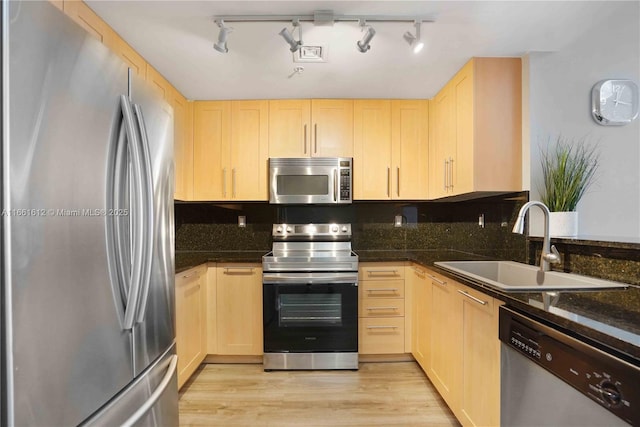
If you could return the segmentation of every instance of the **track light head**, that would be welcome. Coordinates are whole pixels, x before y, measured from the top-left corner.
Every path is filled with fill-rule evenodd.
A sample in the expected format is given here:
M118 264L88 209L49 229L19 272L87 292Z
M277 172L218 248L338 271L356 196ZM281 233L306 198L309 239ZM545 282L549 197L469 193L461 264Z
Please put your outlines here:
M228 34L232 32L234 28L226 27L223 22L225 21L221 20L216 22L220 30L219 29L218 41L214 45L214 49L222 53L228 53L228 48L226 44L227 42Z
M297 26L299 33L299 40L296 41L293 37L293 34L286 27L282 29L279 33L289 45L291 52L295 52L300 49L303 44L302 38L301 27L299 21L293 21L294 31Z
M420 31L421 27L421 23L416 21L414 25L416 29L416 35L414 35L408 31L402 36L412 48L414 53L419 53L424 47L424 42L422 42L421 37Z
M376 33L375 29L373 27L369 26L365 34L361 40L357 42L357 47L360 52L365 53L371 48L370 43Z

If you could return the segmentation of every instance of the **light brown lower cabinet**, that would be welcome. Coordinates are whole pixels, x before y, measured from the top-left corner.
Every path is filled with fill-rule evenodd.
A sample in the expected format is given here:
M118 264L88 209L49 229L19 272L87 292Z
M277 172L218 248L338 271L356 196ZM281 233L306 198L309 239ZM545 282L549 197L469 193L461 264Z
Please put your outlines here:
M218 263L216 271L216 313L217 347L216 355L263 355L262 282L262 271L261 264L230 264Z
M498 337L498 309L502 302L424 267L413 265L407 268L407 281L413 288L413 319L412 354L463 426L498 426L500 422L500 343Z
M195 371L206 356L207 308L206 301L207 297L206 280L206 264L198 267L176 274L175 279L176 330L176 335L178 362L178 388L182 386Z
M411 314L406 312L411 310L410 304L407 311L407 297L411 296L406 290L404 275L405 271L404 263L396 263L376 262L374 263L361 263L359 271L359 354L366 355L379 355L402 354L411 351L406 348L407 334L410 330Z

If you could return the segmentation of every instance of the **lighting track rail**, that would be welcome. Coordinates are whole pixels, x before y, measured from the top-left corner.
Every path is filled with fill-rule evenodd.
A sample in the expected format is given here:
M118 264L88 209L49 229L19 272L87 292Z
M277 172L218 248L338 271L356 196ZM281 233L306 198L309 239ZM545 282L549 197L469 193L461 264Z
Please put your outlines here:
M361 40L356 43L357 50L364 54L372 48L370 44L376 32L371 23L411 23L415 28L415 35L408 31L402 36L412 48L414 53L418 53L424 46L420 33L421 24L435 22L435 18L427 16L418 17L414 16L374 15L336 15L330 10L319 10L307 15L221 15L213 18L220 30L218 40L214 45L215 49L222 53L228 53L227 43L228 34L234 29L225 26L225 23L242 22L291 22L293 26L292 31L285 27L279 33L290 47L290 51L295 53L303 47L301 22L311 22L316 26L332 26L337 22L357 22L365 33ZM294 39L294 32L297 28L298 40Z

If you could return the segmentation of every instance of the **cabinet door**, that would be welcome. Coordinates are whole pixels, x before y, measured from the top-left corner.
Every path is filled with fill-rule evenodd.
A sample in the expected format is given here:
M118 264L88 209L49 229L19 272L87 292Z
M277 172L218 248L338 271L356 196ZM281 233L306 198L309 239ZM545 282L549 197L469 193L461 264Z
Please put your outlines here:
M461 314L456 303L457 301L455 289L448 279L431 272L427 274L430 282L430 299L431 303L429 307L431 316L431 339L430 348L431 354L428 375L436 388L451 408L457 408L456 395L460 366L460 330Z
M268 101L232 101L231 126L231 145L230 149L231 167L231 182L230 186L231 198L237 200L253 200L268 201L268 116L269 112Z
M474 102L473 79L473 62L469 61L458 73L452 81L452 87L454 92L453 99L455 110L454 116L455 136L455 153L454 160L450 174L452 180L450 189L453 194L460 194L474 191L474 149L476 148L474 144L474 126L473 108Z
M353 157L353 100L323 99L315 99L311 101L311 113L313 126L312 133L312 139L311 155L315 157Z
M170 101L173 87L160 73L148 64L147 63L146 70L146 79L154 90L167 101Z
M252 264L242 265L218 264L217 269L217 288L216 292L218 355L263 355L262 280L262 272L260 266Z
M492 298L460 284L457 288L457 296L458 304L461 308L462 324L462 348L461 383L459 387L459 408L458 415L463 425L478 426L499 426L500 398L500 343L498 337L498 308L500 304Z
M354 100L354 198L361 200L377 200L392 199L391 183L391 101L387 100Z
M269 100L269 157L309 157L311 153L311 100L296 100Z
M188 102L178 91L174 90L172 92L171 102L174 112L174 166L175 187L174 198L180 200L191 200L193 192L193 140L192 136L193 120L193 103Z
M178 361L178 386L181 387L195 371L204 358L206 350L206 305L205 272L203 268L196 268L176 275L176 334Z
M66 14L88 32L99 40L104 44L109 47L112 45L113 31L94 11L81 0L64 0L63 5L63 9Z
M431 320L430 309L431 304L430 300L431 290L430 288L431 284L427 279L425 270L422 267L410 266L405 277L405 285L409 285L413 287L412 309L412 344L411 351L414 357L426 373L428 368Z
M230 157L229 149L230 145L231 110L230 101L208 101L204 102L194 102L194 117L193 180L193 200L222 200L230 198L230 193L228 189L231 180L229 163Z
M431 116L432 131L430 135L429 166L430 177L429 184L429 189L430 197L435 198L441 197L449 195L450 168L449 170L450 161L453 157L450 148L453 142L453 119L452 115L453 103L451 92L449 86L440 91L430 103L432 107Z
M393 199L426 199L428 195L429 177L428 173L429 165L428 160L429 156L428 119L428 100L397 100L392 102L392 144L393 148L392 195Z
M131 68L132 72L143 79L146 79L147 64L143 57L138 53L118 35L114 33L110 49L116 54Z

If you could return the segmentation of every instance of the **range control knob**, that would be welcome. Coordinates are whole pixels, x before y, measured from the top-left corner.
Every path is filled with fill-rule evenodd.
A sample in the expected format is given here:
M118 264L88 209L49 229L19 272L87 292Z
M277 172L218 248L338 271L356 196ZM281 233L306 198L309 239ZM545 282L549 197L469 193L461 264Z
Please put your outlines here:
M331 230L332 232L337 233L339 231L339 227L337 225L333 225L335 226L332 226Z
M287 233L291 233L292 232L292 228L291 227L287 227L286 230Z
M283 230L282 227L281 228L280 226L276 228L276 232L278 233L282 233Z
M611 381L605 381L600 384L602 398L609 404L612 406L616 406L620 405L622 399L621 394L619 390Z
M348 230L349 229L345 226L343 226L341 230L343 232L347 232Z

